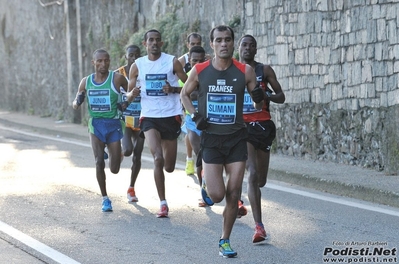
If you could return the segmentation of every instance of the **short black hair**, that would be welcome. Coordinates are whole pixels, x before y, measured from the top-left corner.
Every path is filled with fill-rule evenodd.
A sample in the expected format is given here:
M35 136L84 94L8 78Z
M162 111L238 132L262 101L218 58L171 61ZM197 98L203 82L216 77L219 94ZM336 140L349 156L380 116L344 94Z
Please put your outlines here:
M252 38L253 42L255 43L255 47L257 47L257 43L256 39L251 35L247 34L243 36L242 36L239 41L238 44L240 47L242 39L247 38L245 37Z
M147 31L144 35L144 41L146 41L148 36L147 37L148 33L153 32L158 33L160 36L161 34L158 30L154 29L151 29Z
M105 49L101 48L100 48L98 49L97 49L93 52L92 57L94 59L97 53L107 53L109 55L107 51Z
M140 48L136 45L130 45L126 47L125 51L126 51L132 48L137 49L140 51Z
M220 31L230 31L231 33L232 40L234 41L234 32L232 28L228 26L224 25L220 25L215 27L210 31L210 41L213 42L214 38L214 32L215 30Z
M203 47L199 46L194 46L190 48L189 52L190 56L192 53L200 53L205 54L205 51Z
M190 33L187 37L186 42L189 43L190 41L190 39L191 37L198 38L202 41L202 37L199 33L195 32Z

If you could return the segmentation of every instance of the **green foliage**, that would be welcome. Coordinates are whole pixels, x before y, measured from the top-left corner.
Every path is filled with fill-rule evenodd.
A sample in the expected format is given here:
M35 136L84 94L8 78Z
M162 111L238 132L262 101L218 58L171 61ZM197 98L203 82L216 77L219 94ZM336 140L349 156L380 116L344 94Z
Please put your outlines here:
M90 24L87 32L86 37L88 41L89 46L92 46L94 42L93 32L91 24Z
M198 19L196 19L192 24L190 27L190 32L198 32L200 31L201 21Z
M107 48L109 51L111 59L111 64L113 69L115 69L126 63L124 56L125 54L125 50L127 46L125 44L129 38L129 34L127 31L123 36L115 40L113 39Z
M142 45L142 43L144 39L144 35L147 30L148 29L141 29L130 36L127 43L126 42L126 46L131 45L135 45L139 46L141 50L141 54L142 56L146 53Z
M107 23L103 29L103 33L102 36L104 36L103 42L105 43L105 47L108 52L109 52L111 63L111 69L115 69L124 64L125 63L123 55L125 54L125 49L124 45L129 37L127 32L124 36L123 36L116 39L111 38L111 28L109 23Z
M241 19L239 15L234 15L232 19L228 22L228 26L231 26L229 27L234 28L240 25L241 21Z
M129 39L127 45L134 44L140 46L144 39L144 33L151 29L156 29L161 33L164 44L162 48L163 52L171 54L178 54L182 53L182 49L184 46L184 42L182 40L188 29L188 24L182 21L180 21L174 13L168 13L164 15L162 19L152 24L148 25L148 27L137 32L132 35ZM142 55L147 53L145 50L142 50Z
M100 34L101 38L101 43L104 43L104 46L100 46L105 49L109 52L111 61L111 69L115 69L125 63L124 57L125 51L125 44L129 38L130 33L126 32L123 36L116 39L111 38L111 27L109 23L106 23L102 29L102 34ZM98 43L94 39L92 26L90 23L86 37L88 44L88 48L93 51L99 48Z
M233 58L237 60L238 62L239 60L239 53L236 51L234 51Z

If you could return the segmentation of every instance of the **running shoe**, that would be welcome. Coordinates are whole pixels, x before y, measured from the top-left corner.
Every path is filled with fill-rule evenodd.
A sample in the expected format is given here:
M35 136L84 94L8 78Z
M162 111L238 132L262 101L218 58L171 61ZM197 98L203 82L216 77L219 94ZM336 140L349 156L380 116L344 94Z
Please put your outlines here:
M239 200L238 203L238 207L237 218L241 218L243 216L247 215L247 210L245 206L242 204L245 203L241 200Z
M134 187L129 187L127 191L127 198L129 202L138 202L138 198L136 197Z
M214 204L214 203L210 197L208 195L206 189L205 179L203 177L202 182L202 184L201 193L203 201L209 206L215 205Z
M219 244L219 255L224 257L225 258L233 258L237 256L237 252L235 251L231 248L229 239L220 239Z
M113 210L112 207L111 203L112 203L110 199L108 198L104 200L103 199L102 206L102 211L105 212L109 212Z
M255 232L253 236L253 243L257 243L266 240L268 238L265 230L263 224L261 224L257 223L255 227Z
M168 216L168 209L169 211L167 204L166 206L165 204L161 206L160 210L157 214L157 217L160 218L167 218Z
M198 206L201 207L207 207L208 206L204 201L203 199L199 199L198 202Z
M186 160L186 166L185 171L187 175L193 175L195 172L194 164L194 160L190 159L192 160Z

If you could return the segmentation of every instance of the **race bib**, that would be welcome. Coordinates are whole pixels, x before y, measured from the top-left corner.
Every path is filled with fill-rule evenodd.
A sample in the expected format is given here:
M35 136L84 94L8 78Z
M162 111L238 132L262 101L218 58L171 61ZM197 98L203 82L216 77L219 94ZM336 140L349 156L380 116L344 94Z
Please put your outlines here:
M122 115L125 117L125 122L127 127L136 128L140 127L139 126L139 121L141 110L141 98L142 97L138 96L134 98L134 99L125 110ZM126 94L122 96L123 101L127 101Z
M233 94L207 93L207 114L208 122L210 123L224 125L230 124L234 124L236 119L236 96L237 95Z
M165 85L166 84L167 74L146 74L145 80L146 84L146 92L147 96L165 96L168 95L164 93L162 89L163 85Z
M126 127L135 128L139 128L139 121L140 117L129 116L125 116L125 123Z
M111 110L110 94L110 90L108 89L98 89L94 90L88 90L88 99L91 111L96 112L107 112Z

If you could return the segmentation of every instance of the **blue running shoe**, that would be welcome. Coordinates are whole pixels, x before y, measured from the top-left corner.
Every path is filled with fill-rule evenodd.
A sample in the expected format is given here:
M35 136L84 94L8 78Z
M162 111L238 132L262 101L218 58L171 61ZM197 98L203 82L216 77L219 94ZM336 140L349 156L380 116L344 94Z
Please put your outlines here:
M202 198L206 205L210 206L214 205L214 203L210 197L209 197L207 193L206 188L205 180L203 178L202 182L202 186L201 191Z
M225 258L233 258L237 256L237 252L236 252L231 248L229 239L220 239L219 242L219 255L224 257Z
M112 209L111 200L107 198L108 199L104 199L102 205L102 211L104 212L108 212L112 211Z

